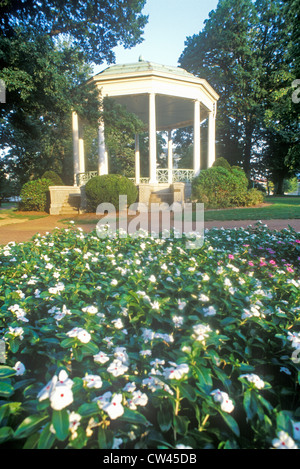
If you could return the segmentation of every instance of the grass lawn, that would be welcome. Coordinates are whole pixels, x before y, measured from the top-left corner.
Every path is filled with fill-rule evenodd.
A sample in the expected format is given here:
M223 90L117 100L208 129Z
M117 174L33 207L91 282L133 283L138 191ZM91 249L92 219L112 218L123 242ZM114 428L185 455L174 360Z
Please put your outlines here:
M260 207L238 208L211 210L205 211L204 217L205 221L210 221L241 220L258 220L262 219L266 220L275 219L291 219L300 218L300 197L296 196L285 196L281 197L271 196L265 198L265 205Z
M21 219L25 218L26 219L32 220L45 217L49 215L42 212L22 212L18 211L17 204L15 203L2 203L1 207L0 208L0 220L3 220L8 218Z

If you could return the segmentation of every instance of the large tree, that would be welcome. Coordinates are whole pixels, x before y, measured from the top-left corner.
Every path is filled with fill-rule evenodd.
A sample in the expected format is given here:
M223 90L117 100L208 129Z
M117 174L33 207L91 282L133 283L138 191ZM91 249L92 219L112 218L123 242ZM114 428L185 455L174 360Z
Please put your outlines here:
M145 0L101 0L96 1L64 0L2 0L0 4L0 77L6 85L6 104L0 107L0 142L2 150L6 150L5 170L17 175L22 183L31 177L38 177L47 169L55 170L64 177L66 183L72 183L72 153L71 110L76 110L82 118L96 126L99 116L98 95L95 88L85 86L86 81L92 74L92 63L114 62L113 48L118 44L130 47L140 42L142 30L147 20L141 13Z
M20 27L28 32L30 31L39 36L47 36L54 39L59 35L69 35L77 46L79 46L88 61L100 64L105 61L114 62L115 56L112 49L119 44L129 48L141 42L141 37L144 27L147 22L147 17L141 13L147 0L12 0L1 0L0 5L0 30L3 36L11 38L15 35L16 30Z
M291 59L292 27L296 28L293 16L289 9L290 2L279 0L220 0L216 9L210 13L203 29L199 34L187 38L185 49L180 58L181 66L209 81L221 96L218 106L217 133L217 155L226 157L231 164L242 164L249 177L251 173L251 159L257 152L258 147L263 145L265 150L264 155L268 154L269 162L276 157L274 151L277 147L273 145L274 137L278 141L284 134L279 135L275 125L278 115L280 95L285 104L285 110L282 109L282 125L293 127L292 116L287 124L288 113L285 111L290 104L293 73ZM281 155L283 166L287 164L287 154L292 143L290 139L284 141L277 153ZM291 173L285 166L286 171L281 176ZM271 172L275 179L275 171Z

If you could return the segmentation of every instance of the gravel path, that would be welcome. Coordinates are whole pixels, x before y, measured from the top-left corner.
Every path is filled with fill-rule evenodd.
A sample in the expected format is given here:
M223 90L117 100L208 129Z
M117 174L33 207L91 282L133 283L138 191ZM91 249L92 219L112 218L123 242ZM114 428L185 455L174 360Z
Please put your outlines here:
M65 228L68 226L61 221L66 219L66 216L58 216L50 215L43 218L31 220L20 220L16 223L12 218L10 224L6 218L5 224L0 225L0 245L4 245L11 241L18 242L22 242L29 241L35 234L39 233L42 235L55 229L56 228ZM270 229L281 230L290 226L300 233L300 219L295 219L283 220L261 220L262 223L267 225ZM250 225L255 225L256 221L253 220L225 221L220 222L216 221L205 222L205 228L208 229L215 227L220 228L246 227ZM95 229L95 215L92 214L79 215L80 220L84 218L86 222L90 219L92 223L83 223L81 226L84 231L89 232ZM155 232L157 227L152 228ZM76 220L76 216L72 219Z

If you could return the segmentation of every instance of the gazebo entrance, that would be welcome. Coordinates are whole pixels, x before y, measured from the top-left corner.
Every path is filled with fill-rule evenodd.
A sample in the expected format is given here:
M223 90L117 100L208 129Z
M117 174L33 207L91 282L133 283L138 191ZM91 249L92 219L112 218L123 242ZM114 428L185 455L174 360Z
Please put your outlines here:
M135 135L135 183L139 188L139 201L149 203L151 194L159 192L177 193L177 201L184 200L185 184L189 183L200 172L201 160L200 140L201 136L201 123L208 118L208 147L206 159L208 168L212 165L215 159L215 129L216 107L219 96L204 79L200 79L180 68L167 66L151 63L140 58L137 63L121 65L113 65L91 78L99 90L100 98L111 97L141 119L149 133L149 178L142 178L140 174L140 161L139 136ZM88 179L96 175L108 174L108 153L105 145L104 128L104 122L100 120L98 130L98 172L85 173L84 147L81 124L77 114L73 111L74 174L74 184L80 186L86 183ZM173 151L172 130L193 125L194 136L193 159L193 168L187 169L181 169L173 168ZM156 139L156 131L168 131L168 167L164 169L157 168Z

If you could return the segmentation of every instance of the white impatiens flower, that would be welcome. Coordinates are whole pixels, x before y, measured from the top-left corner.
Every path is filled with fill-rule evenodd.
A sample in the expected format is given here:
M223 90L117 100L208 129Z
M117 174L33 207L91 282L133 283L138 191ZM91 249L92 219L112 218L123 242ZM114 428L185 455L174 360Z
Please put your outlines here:
M214 401L220 403L221 407L221 411L222 410L225 412L230 413L234 410L234 406L232 401L229 397L227 393L225 392L220 391L220 389L216 389L211 392L210 395L212 395L214 399Z
M29 321L26 317L26 312L17 304L16 304L9 307L7 308L16 315L17 319L23 322L29 322Z
M121 319L119 317L118 319L112 320L112 324L114 324L114 327L117 329L122 329L124 326Z
M102 408L109 415L110 419L114 420L123 415L124 411L124 409L122 403L122 394L117 394L112 397L111 401L104 404Z
M200 324L193 326L194 333L192 337L198 342L202 342L204 345L206 337L209 337L209 333L212 332L212 331L209 325L203 324Z
M90 305L92 306L89 306L82 308L82 311L93 315L98 313L98 308L96 306Z
M189 372L189 368L187 364L183 364L177 365L177 364L173 362L169 362L171 366L172 367L165 368L163 373L165 378L170 379L174 379L178 380L182 378L183 376Z
M217 312L215 308L213 308L215 307L210 305L209 307L203 309L204 313L204 317L211 316L213 316L217 314Z
M98 407L102 409L104 405L110 402L112 395L113 394L109 391L108 391L101 396L99 396L93 399L93 402L97 402L98 406Z
M99 353L93 356L95 362L103 364L107 362L108 360L109 362L109 358L107 354L103 352L99 351L101 352L97 352Z
M71 389L74 382L69 378L67 373L65 370L61 370L58 376L56 375L52 378L44 388L39 392L37 398L41 401L49 398L51 406L54 410L61 410L69 405L73 402L73 393Z
M277 449L298 449L298 447L294 441L288 434L288 433L284 431L280 431L277 435L278 438L273 439L272 442L273 447Z
M14 337L18 337L21 340L23 340L24 336L23 337L24 331L25 330L21 327L17 327L13 328L14 327L9 326L9 330L8 333Z
M54 410L62 410L73 402L73 393L70 387L66 385L63 385L60 384L56 385L50 396L50 400L51 406Z
M293 422L293 435L294 439L300 441L300 422Z
M137 406L145 406L148 402L148 397L146 394L139 391L134 391L133 390L132 395L128 400L127 402L130 409L132 410L136 410L137 408Z
M24 364L22 362L18 361L15 365L14 368L16 371L16 376L22 376L25 372L26 370Z
M128 367L124 365L122 361L118 359L115 359L110 365L107 369L107 371L113 375L115 377L117 377L123 375L128 369Z
M264 381L257 375L252 373L253 374L244 374L239 377L242 378L246 378L249 382L254 384L256 388L261 389L263 389L265 385Z
M79 341L83 343L87 343L91 340L91 336L85 329L77 327L74 327L71 331L67 332L67 335L70 337L76 337Z
M102 387L102 380L100 376L98 375L93 375L89 374L85 376L84 376L83 380L87 388L95 388L97 389Z
M173 315L172 320L175 326L175 328L178 328L182 326L184 321L184 318L181 316L174 316Z
M71 438L72 440L76 438L77 438L78 435L76 430L77 430L80 424L81 416L81 415L73 411L71 412L68 411L69 415L69 429L71 433Z
M154 275L150 275L149 280L151 283L155 283L156 281L156 277Z
M288 332L287 337L288 340L292 342L292 347L296 348L294 349L299 349L300 347L300 333L294 332Z

